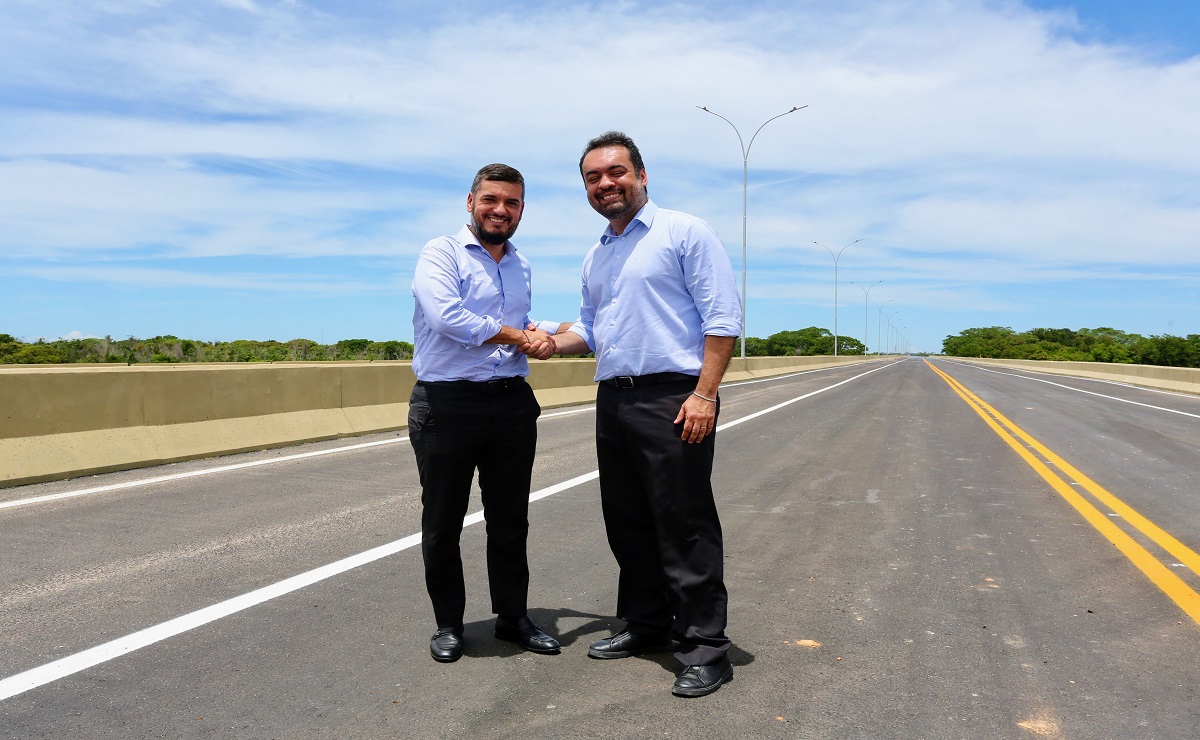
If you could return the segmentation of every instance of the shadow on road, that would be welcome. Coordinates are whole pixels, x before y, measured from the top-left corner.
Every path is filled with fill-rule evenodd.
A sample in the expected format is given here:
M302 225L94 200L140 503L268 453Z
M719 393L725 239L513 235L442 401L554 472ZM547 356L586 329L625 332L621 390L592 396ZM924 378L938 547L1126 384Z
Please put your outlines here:
M625 625L623 621L615 617L581 612L571 609L542 609L536 608L529 611L530 618L544 630L558 639L565 653L578 642L590 642L595 635L604 636L620 631ZM464 636L469 646L468 650L473 657L509 657L525 652L513 643L496 639L494 635L495 623L494 617L466 623L464 627ZM674 674L680 670L678 662L669 652L634 657L659 664L664 670ZM736 666L745 666L755 662L755 656L734 644L729 653L730 660ZM580 619L588 620L570 629L559 632L558 625L560 620L569 620L573 622Z

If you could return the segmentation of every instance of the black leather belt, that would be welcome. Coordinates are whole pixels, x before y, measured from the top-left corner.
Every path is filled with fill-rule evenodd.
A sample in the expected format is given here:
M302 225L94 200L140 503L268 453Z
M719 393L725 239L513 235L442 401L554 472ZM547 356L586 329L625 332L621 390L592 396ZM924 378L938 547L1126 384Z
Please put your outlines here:
M697 381L699 376L676 372L662 372L636 376L619 376L599 381L611 387L621 389L629 389L672 382Z
M489 392L498 392L519 387L526 383L525 378L520 376L500 378L485 381L456 380L452 381L417 381L417 385Z

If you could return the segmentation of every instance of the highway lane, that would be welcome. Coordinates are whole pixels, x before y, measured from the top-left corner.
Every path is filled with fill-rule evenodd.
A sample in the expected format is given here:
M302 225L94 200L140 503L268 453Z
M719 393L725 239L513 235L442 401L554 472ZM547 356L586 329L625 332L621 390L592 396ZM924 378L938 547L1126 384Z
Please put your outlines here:
M1200 434L1200 397L1084 378L1074 378L1017 370L944 363L940 366L954 373L984 399L1005 399L1004 413L1014 422L1087 471L1091 471L1098 482L1158 522L1200 521L1200 466L1197 459L1197 445Z
M613 627L615 569L605 544L594 479L533 503L531 605L535 618L563 637L562 656L533 656L491 639L479 524L463 532L469 582L468 657L447 667L427 658L430 619L416 548L405 549L0 701L0 737L507 737L1200 737L1196 695L1198 625L1023 459L926 362L914 360L835 369L723 388L722 425L718 443L717 485L726 535L736 680L711 697L687 702L670 696L671 656L612 661L587 660L586 644ZM0 680L408 536L420 529L415 465L401 433L0 491L0 505L55 493L369 443L348 451L0 509ZM1195 478L1200 461L1200 399L936 360L934 365L1192 551L1200 547ZM590 411L547 411L541 423L535 491L594 472ZM1194 590L1196 575L1135 530L1132 535Z

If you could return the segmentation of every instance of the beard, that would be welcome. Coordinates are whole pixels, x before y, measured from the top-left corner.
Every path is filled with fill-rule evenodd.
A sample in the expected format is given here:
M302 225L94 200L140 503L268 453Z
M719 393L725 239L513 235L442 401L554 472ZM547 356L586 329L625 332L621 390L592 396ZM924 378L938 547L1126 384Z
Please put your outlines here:
M623 189L621 199L605 203L597 199L592 199L591 204L594 210L607 219L619 219L635 215L645 204L648 198L645 190L641 189L632 193L627 189Z
M487 227L491 225L473 214L472 213L473 227L473 231L482 244L494 246L501 246L514 235L517 229L517 223L511 223L507 229L497 230L493 225L490 231Z

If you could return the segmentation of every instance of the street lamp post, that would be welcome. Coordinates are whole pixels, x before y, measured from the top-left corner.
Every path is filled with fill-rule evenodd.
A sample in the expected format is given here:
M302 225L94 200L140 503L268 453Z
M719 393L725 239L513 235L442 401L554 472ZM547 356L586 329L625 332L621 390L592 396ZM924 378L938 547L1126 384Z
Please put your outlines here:
M869 325L868 321L869 307L869 293L872 288L885 281L881 280L865 288L856 282L851 283L864 290L864 357L867 353L867 346L869 343Z
M890 303L895 299L891 299L881 304L876 304L878 309L877 322L877 341L880 345L878 352L882 353L883 347L881 332L881 323L883 312L882 307Z
M747 267L747 225L748 155L754 141L758 134L767 124L776 119L807 107L807 105L798 107L793 106L790 110L772 117L759 126L750 140L749 144L745 144L740 132L734 124L726 118L704 106L696 106L700 109L726 121L734 130L738 138L743 156L743 218L742 241L741 296L742 319L741 336L741 359L745 359L746 355Z
M835 317L834 326L834 356L838 357L838 264L841 255L844 250L862 240L857 238L855 241L848 244L839 249L835 256L832 249L814 240L813 243L825 249L830 253L834 260L835 294L834 313Z
M898 322L894 321L900 312L897 310L889 314L885 313L889 321L889 336L886 344L888 353L892 355L892 344L895 324Z

